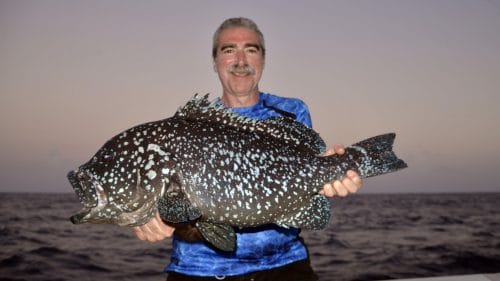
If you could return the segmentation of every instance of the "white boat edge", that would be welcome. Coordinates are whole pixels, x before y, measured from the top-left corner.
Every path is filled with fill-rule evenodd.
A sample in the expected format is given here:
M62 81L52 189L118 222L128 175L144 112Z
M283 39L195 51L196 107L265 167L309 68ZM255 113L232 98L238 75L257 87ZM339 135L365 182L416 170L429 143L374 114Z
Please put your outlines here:
M460 275L449 276L431 277L420 278L398 279L394 279L390 280L391 281L397 281L395 280L402 281L500 281L500 273L492 273L490 274L482 274ZM379 280L382 281L389 281L389 280Z

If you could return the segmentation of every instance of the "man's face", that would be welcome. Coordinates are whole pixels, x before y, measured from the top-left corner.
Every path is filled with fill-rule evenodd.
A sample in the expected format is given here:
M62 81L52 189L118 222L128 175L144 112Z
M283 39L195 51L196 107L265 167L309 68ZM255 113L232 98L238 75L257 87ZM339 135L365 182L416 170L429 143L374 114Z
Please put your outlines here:
M258 36L255 32L249 29L241 27L226 29L219 35L217 47L217 54L214 60L215 69L218 75L223 87L224 94L236 96L241 96L258 93L258 83L261 77L264 65L264 59Z

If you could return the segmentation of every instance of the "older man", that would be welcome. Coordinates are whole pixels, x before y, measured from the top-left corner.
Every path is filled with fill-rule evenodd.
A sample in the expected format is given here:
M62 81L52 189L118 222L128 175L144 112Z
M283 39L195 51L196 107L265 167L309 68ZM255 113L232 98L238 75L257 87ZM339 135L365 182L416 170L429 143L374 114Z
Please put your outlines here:
M168 280L288 280L318 280L311 268L306 247L298 236L299 230L294 228L286 229L273 225L267 225L262 227L237 230L237 250L233 253L218 252L203 242L195 243L183 241L174 237L171 263L165 268L169 273ZM213 43L213 56L214 68L218 75L222 85L222 95L219 102L239 114L260 119L284 115L292 117L308 126L311 126L310 114L306 105L299 99L286 98L260 92L258 86L265 65L265 47L263 35L254 22L245 18L232 18L223 22L214 34ZM174 228L164 225L158 214L155 218L143 226L132 228L139 239L155 242L172 236ZM361 179L357 173L349 171L344 179L325 185L321 193L327 196L343 196L357 191L361 186ZM344 153L342 145L335 145L326 151L325 155Z

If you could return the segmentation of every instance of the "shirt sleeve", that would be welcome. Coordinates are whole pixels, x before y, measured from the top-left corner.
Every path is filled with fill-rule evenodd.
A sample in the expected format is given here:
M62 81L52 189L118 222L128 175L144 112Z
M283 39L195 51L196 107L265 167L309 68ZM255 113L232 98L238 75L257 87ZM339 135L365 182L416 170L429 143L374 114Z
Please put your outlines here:
M295 112L297 121L302 123L311 128L312 128L312 122L309 110L307 106L302 100L298 100L298 102L297 111Z

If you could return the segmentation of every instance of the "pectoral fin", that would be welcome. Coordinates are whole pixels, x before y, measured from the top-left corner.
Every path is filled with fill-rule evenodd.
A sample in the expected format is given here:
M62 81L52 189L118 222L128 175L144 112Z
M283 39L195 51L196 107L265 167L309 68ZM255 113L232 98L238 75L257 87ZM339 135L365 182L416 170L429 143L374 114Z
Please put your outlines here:
M330 216L330 202L325 196L317 194L310 198L310 203L302 207L296 212L285 217L275 223L283 227L293 227L306 229L311 230L318 230L326 228L329 222Z
M182 191L175 191L173 192L166 192L163 197L160 198L158 202L158 210L162 219L170 223L184 223L193 221L201 217L201 213L200 210L193 206Z
M233 228L228 225L216 224L204 222L196 222L196 226L206 241L212 245L216 248L223 251L230 252L234 251L236 247L236 235Z

